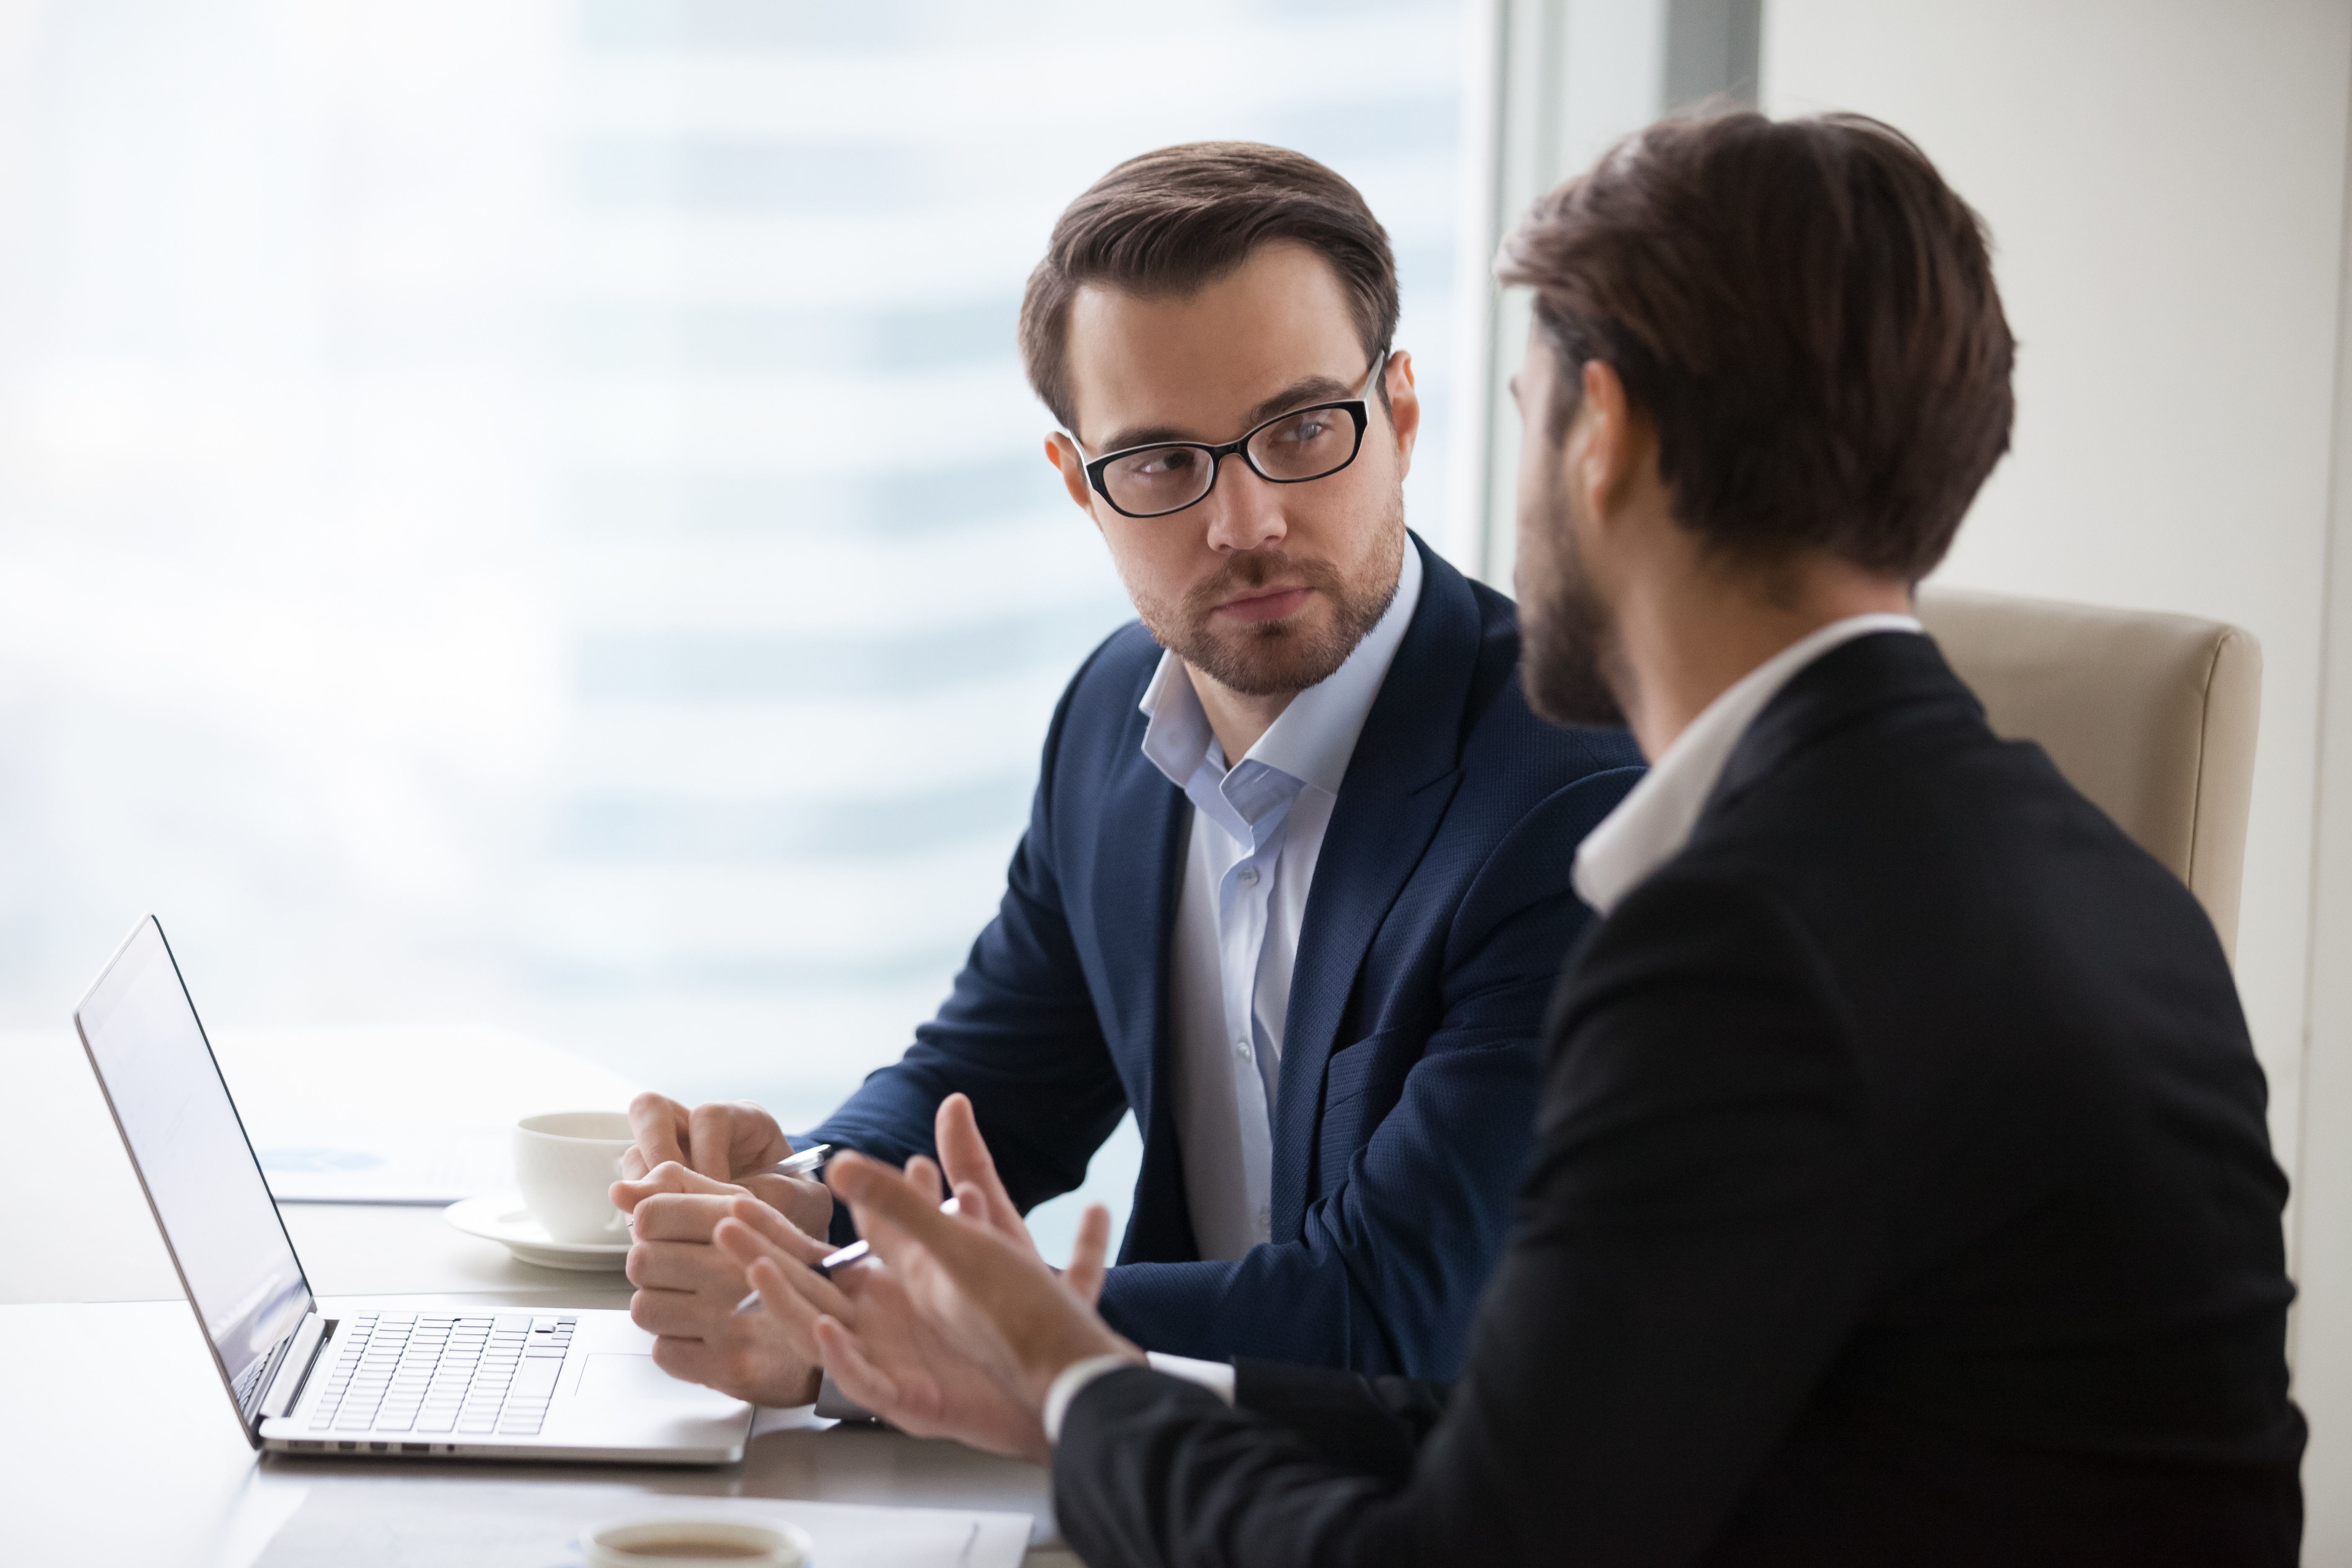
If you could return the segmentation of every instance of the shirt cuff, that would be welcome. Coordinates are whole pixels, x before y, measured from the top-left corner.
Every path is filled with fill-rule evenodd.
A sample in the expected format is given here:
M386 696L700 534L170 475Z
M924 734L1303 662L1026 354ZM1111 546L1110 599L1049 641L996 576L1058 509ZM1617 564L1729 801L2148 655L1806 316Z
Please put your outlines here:
M1087 1386L1101 1376L1135 1363L1123 1355L1105 1354L1081 1360L1064 1369L1049 1387L1042 1413L1042 1426L1049 1442L1058 1444L1061 1428L1071 1403ZM1146 1352L1150 1369L1197 1384L1217 1394L1228 1405L1234 1404L1235 1377L1232 1365L1158 1352Z
M1154 1352L1147 1352L1148 1364L1154 1370L1200 1385L1214 1393L1229 1407L1236 1403L1236 1380L1234 1368L1230 1362L1212 1362Z

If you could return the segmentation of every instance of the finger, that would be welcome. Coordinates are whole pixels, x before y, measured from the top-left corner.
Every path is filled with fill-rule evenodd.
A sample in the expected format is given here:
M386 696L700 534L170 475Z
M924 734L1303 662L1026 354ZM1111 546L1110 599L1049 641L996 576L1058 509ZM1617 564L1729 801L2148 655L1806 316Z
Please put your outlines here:
M729 1215L742 1222L796 1261L813 1267L835 1250L832 1242L808 1236L771 1206L751 1196L733 1199L728 1210Z
M627 1279L636 1287L707 1295L714 1310L730 1309L744 1295L743 1261L717 1245L640 1241L631 1247L625 1259Z
M811 1237L822 1239L829 1235L833 1196L820 1181L805 1177L762 1174L745 1177L742 1184L747 1191Z
M943 1100L935 1117L935 1139L947 1176L960 1190L967 1182L978 1185L987 1199L985 1215L990 1225L1010 1236L1020 1223L1019 1212L1003 1185L977 1124L976 1114L968 1097L959 1091ZM1021 1226L1018 1239L1027 1240L1025 1226Z
M853 1321L856 1314L850 1300L828 1279L782 1256L742 1222L731 1219L721 1225L717 1245L742 1268L747 1285L760 1292L765 1303L779 1292L809 1304L813 1311L829 1312Z
M905 1414L899 1409L900 1393L896 1382L865 1357L853 1334L841 1321L829 1316L819 1316L814 1324L814 1336L822 1361L838 1386L856 1403L887 1418Z
M803 1269L780 1268L772 1258L761 1258L748 1272L748 1283L759 1292L760 1303L756 1317L772 1332L781 1333L795 1355L805 1362L822 1361L814 1330L823 1310L793 1289L791 1276L808 1273Z
M936 1192L939 1195L932 1199L934 1203L943 1201L949 1190L943 1174L937 1163L927 1156L917 1154L908 1159L905 1173L908 1179L926 1190Z
M727 1349L703 1340L661 1336L656 1338L652 1353L655 1363L675 1378L716 1389L735 1397L750 1399L758 1391L744 1387L744 1366L741 1357Z
M977 1183L955 1183L955 1216L1023 1244L1028 1244L1028 1226L1001 1199L991 1199L986 1189Z
M850 1151L836 1156L827 1168L828 1184L851 1205L860 1231L885 1256L911 1241L943 1260L959 1259L968 1268L977 1268L987 1249L982 1247L982 1238L1001 1248L1004 1240L940 1213L936 1194L936 1169L918 1156L904 1174Z
M635 1153L639 1162L636 1173L623 1173L640 1175L666 1161L685 1162L684 1142L688 1132L687 1111L683 1104L650 1091L636 1095L628 1109Z
M753 1101L740 1100L729 1105L732 1168L736 1174L769 1169L794 1153L790 1140L769 1112Z
M723 1331L724 1310L714 1313L707 1303L689 1292L654 1289L641 1289L633 1293L627 1311L635 1326L656 1335L683 1340L702 1341Z
M682 1381L705 1384L715 1360L701 1341L658 1334L650 1353L656 1364L671 1376Z
M1106 1205L1089 1205L1082 1213L1071 1260L1063 1276L1064 1283L1090 1308L1097 1304L1104 1283L1111 1218Z
M638 1205L653 1194L683 1191L684 1168L674 1162L666 1162L634 1178L625 1177L612 1184L608 1190L608 1196L616 1208L633 1215Z
M674 1162L665 1162L635 1177L625 1175L627 1160L624 1158L625 1175L608 1187L608 1199L622 1212L634 1215L638 1205L647 1197L656 1194L682 1191L684 1168Z
M953 1195L958 1205L957 1217L963 1222L1024 1243L1028 1241L1025 1226L1020 1226L1017 1215L1013 1217L1018 1229L1007 1231L998 1215L992 1213L993 1205L985 1191L976 1183L957 1184Z
M715 1194L654 1193L640 1202L634 1215L633 1235L638 1242L708 1243L717 1224L728 1215L737 1194L729 1192Z
M732 1181L736 1107L730 1104L708 1103L694 1108L688 1115L689 1142L687 1163L691 1169L717 1182Z
M735 1184L715 1181L672 1162L656 1167L639 1181L616 1181L608 1191L614 1205L634 1215L647 1199L662 1194L688 1194L730 1198L743 1194L745 1189Z

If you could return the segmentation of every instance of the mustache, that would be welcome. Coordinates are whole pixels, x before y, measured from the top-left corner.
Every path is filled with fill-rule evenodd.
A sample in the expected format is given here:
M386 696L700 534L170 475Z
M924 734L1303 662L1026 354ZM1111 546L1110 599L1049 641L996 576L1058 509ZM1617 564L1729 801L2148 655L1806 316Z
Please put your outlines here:
M1216 575L1195 585L1184 595L1182 606L1188 620L1204 620L1219 605L1235 597L1263 590L1278 582L1286 586L1307 586L1337 597L1342 584L1338 570L1326 562L1294 561L1277 551L1255 551L1232 558Z

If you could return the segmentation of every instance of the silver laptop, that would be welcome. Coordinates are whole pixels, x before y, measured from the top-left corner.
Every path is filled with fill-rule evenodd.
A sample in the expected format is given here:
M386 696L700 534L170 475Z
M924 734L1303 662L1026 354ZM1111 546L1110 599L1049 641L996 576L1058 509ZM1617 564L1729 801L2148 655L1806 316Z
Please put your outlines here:
M77 1028L248 1440L257 1447L310 1456L720 1464L743 1458L751 1406L666 1375L651 1361L652 1339L620 1311L432 1306L433 1298L390 1298L329 1314L316 1303L159 924L151 916L137 927L76 1009Z

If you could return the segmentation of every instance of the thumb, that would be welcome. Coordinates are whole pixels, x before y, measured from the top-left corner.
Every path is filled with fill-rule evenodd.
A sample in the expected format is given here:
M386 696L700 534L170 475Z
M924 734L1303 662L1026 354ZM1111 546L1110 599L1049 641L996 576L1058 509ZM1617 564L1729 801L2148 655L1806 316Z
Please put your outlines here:
M1097 1303L1105 1281L1110 1221L1108 1208L1100 1205L1089 1205L1082 1214L1070 1263L1063 1277L1064 1283L1090 1309Z
M674 1162L664 1162L639 1178L616 1180L609 1188L609 1195L615 1207L629 1213L646 1196L667 1193L732 1194L741 1192L740 1188L713 1180Z

